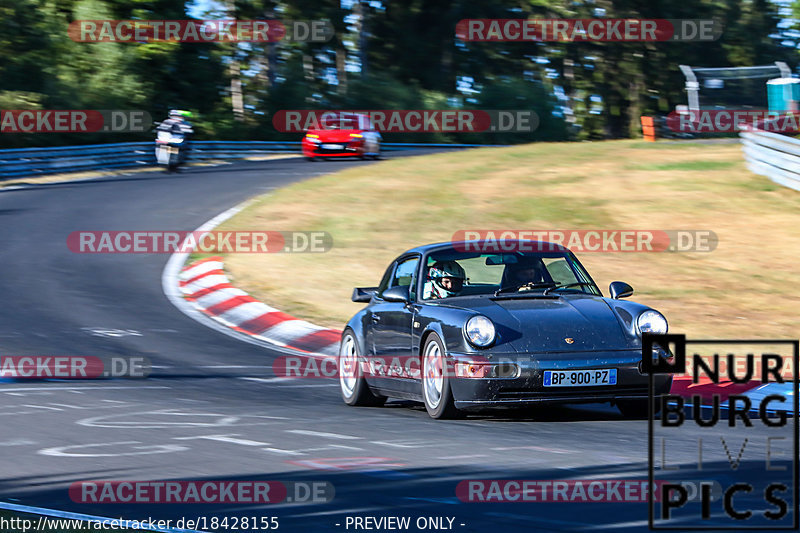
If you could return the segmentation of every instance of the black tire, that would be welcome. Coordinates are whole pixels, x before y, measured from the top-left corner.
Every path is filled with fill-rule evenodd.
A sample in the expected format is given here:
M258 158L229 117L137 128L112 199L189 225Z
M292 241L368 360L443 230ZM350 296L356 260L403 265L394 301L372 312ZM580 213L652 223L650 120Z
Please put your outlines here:
M386 402L387 398L372 392L362 374L359 363L361 356L353 331L348 329L344 332L340 346L338 361L338 369L341 395L346 404L352 406L381 406Z
M310 162L315 162L316 160L316 158L311 156L306 156L305 159Z
M426 339L422 352L421 368L422 372L421 377L422 396L428 414L435 419L449 419L462 417L463 413L455 407L450 382L452 372L448 367L446 350L439 336L435 333L431 333ZM440 388L436 385L438 381Z
M618 409L625 417L634 418L647 418L649 415L648 399L631 399L629 400L617 400L616 403ZM660 410L660 402L657 397L655 400L655 405L654 414L657 414Z

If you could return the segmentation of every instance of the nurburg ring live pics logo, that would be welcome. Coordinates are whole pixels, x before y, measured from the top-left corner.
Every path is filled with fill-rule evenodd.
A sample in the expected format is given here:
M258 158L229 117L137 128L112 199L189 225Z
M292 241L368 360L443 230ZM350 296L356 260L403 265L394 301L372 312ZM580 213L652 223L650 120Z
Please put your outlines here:
M798 340L686 340L685 335L662 335L644 334L642 345L643 352L642 371L650 377L649 448L649 480L658 493L649 495L649 526L655 530L795 530L798 526L798 451ZM673 382L669 394L655 395L655 374L672 374Z

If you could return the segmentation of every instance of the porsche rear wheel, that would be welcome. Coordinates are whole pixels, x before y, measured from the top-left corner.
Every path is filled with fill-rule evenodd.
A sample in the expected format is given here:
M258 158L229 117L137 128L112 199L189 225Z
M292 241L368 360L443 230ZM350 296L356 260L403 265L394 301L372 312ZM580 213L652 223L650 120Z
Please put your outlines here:
M426 340L423 351L422 393L426 410L433 419L457 418L462 412L455 408L452 392L450 386L450 378L447 363L446 353L442 341L436 333L432 333Z
M349 329L343 336L340 347L338 367L340 386L342 397L345 403L352 406L379 406L385 403L386 397L374 394L370 389L362 374L359 362L360 356L357 343L353 332Z

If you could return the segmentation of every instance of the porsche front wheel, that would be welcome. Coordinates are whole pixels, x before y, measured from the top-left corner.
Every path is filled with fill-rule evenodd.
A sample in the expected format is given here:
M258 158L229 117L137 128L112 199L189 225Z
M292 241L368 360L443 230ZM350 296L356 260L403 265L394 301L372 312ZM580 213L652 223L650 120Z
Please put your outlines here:
M386 397L374 394L370 389L361 371L360 364L360 356L357 343L353 332L349 330L343 336L340 347L338 369L341 393L345 404L353 406L379 406L385 403Z
M422 374L422 393L426 410L433 419L457 418L461 413L455 407L452 392L450 386L451 372L448 368L446 353L442 341L436 333L432 333L427 339L423 349Z

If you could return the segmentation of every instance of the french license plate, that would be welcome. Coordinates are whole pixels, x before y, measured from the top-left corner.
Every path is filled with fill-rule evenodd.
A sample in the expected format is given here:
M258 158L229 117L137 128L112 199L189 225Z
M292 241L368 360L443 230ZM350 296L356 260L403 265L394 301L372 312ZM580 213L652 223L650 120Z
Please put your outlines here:
M332 144L326 143L321 145L323 149L328 149L332 150L341 149L343 148L343 145L339 144Z
M584 370L554 371L544 371L544 387L551 387L593 386L616 385L617 379L617 369L604 369L600 370L592 369Z

